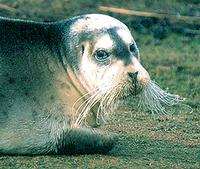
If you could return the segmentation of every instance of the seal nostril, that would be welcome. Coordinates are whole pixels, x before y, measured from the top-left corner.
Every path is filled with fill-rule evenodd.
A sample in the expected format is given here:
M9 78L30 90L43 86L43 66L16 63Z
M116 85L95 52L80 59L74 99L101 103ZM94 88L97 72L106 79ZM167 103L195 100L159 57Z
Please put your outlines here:
M134 72L128 72L129 77L132 79L136 79L138 74L138 71Z

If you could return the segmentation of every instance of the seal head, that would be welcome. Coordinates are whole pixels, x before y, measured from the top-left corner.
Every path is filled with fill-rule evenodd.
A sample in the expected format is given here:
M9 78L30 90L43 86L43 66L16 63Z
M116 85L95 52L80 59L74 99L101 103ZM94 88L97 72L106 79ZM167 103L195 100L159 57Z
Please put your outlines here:
M70 55L73 55L73 58L77 58L77 63L72 65L71 66L83 87L89 94L93 96L91 102L87 107L92 107L95 103L103 100L103 103L100 103L101 107L99 112L104 112L109 109L106 105L112 102L118 98L125 97L132 93L137 94L141 92L147 85L150 80L149 74L143 67L140 63L140 56L139 51L135 42L129 30L126 25L114 18L105 15L93 14L88 15L84 15L81 19L77 19L70 28L70 39L74 39L70 43L69 47L71 52ZM81 123L78 119L75 123ZM71 63L68 60L67 63Z
M138 49L134 40L129 30L126 25L115 19L111 17L103 15L92 14L88 15L74 23L70 30L71 34L69 39L73 39L71 44L79 54L76 53L76 56L81 56L79 61L79 65L77 65L77 72L81 74L85 82L84 87L89 91L97 89L103 94L107 93L108 90L117 86L117 85L126 83L132 80L136 79L141 86L145 86L148 82L150 78L147 72L140 63L140 57ZM135 73L138 75L136 77L130 76L130 73Z

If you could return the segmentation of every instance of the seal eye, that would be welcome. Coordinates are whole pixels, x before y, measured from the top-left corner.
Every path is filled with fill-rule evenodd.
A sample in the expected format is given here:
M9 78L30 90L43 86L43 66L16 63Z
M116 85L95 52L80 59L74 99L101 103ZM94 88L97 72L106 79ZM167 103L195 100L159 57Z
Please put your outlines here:
M138 52L137 51L137 49L135 45L135 44L131 44L130 47L130 51L134 53Z
M96 54L95 58L99 61L104 61L109 57L109 53L103 50L100 50L96 52Z

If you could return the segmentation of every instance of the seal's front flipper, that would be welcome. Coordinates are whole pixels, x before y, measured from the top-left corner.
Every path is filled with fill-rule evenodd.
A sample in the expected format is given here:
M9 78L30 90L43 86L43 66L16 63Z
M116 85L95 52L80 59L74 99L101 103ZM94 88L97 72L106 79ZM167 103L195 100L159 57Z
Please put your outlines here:
M117 135L115 134L110 133L101 131L96 129L80 128L74 128L65 133L64 134L60 141L62 143L58 143L58 153L61 154L95 154L93 153L105 154L111 150L117 141Z

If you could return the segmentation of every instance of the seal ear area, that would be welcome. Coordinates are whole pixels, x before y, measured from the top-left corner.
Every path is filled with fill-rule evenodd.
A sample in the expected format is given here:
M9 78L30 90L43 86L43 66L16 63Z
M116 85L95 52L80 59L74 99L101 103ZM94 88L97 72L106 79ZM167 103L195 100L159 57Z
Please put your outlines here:
M86 52L87 54L92 52L92 49L90 48L92 48L90 43L86 41L87 42L83 42L79 45L78 49L81 56L85 55Z
M85 47L82 43L81 48L81 55L83 56L85 49Z

